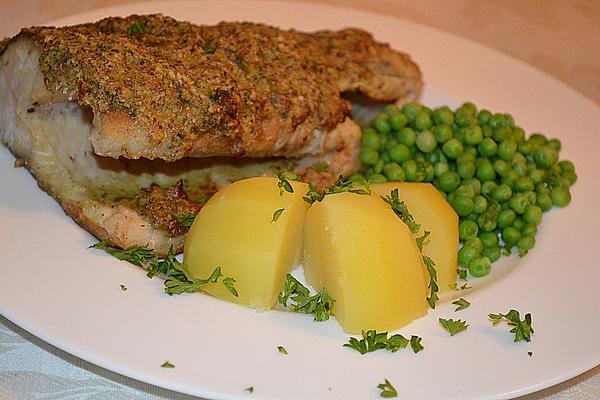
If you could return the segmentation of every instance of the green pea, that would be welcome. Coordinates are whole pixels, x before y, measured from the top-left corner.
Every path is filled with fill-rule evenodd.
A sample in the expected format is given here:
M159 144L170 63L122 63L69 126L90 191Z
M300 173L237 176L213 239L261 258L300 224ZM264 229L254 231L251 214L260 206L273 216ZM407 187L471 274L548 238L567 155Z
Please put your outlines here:
M543 146L547 143L548 143L548 138L542 133L536 132L531 134L531 135L527 141L534 147L538 147Z
M488 257L492 263L498 260L501 256L501 251L498 245L497 247L489 247L484 249L481 253L481 255Z
M521 230L522 235L525 236L530 236L535 237L535 236L537 233L537 224L528 223L527 222Z
M473 187L469 185L465 185L463 184L458 187L455 191L455 195L458 196L462 196L471 198L471 199L475 197L475 191Z
M403 169L399 164L394 162L395 163L389 163L384 166L383 171L384 175L386 176L389 181L398 181L400 182L405 181L406 177Z
M474 248L479 252L483 251L484 247L482 241L477 237L470 239L465 242L464 245L465 246Z
M486 125L482 127L482 130L484 138L492 138L493 134L493 129L488 125Z
M463 180L462 185L467 185L472 187L475 194L477 195L481 193L481 182L475 178L469 178Z
M538 193L536 197L536 203L540 208L543 212L549 211L553 206L553 202L551 197L549 193Z
M488 206L488 202L486 198L482 195L478 195L473 198L474 208L474 213L479 214L485 212Z
M380 158L372 168L374 173L380 174L382 171L385 164L383 160Z
M462 127L475 125L477 121L476 120L472 113L471 114L468 110L462 109L458 109L455 113L455 122L458 126Z
M359 157L360 160L362 164L367 165L375 165L377 162L379 158L379 154L378 153L375 149L367 147L364 147L361 151Z
M535 246L535 237L533 236L523 236L517 241L516 245L519 250L520 254L525 254Z
M351 175L349 179L352 182L358 185L365 185L367 182L366 178L362 175L358 173L354 173L356 174Z
M437 146L437 142L435 138L433 133L429 130L424 130L416 137L416 145L418 149L425 153L429 153L433 151Z
M468 266L473 259L479 256L480 252L480 251L472 247L468 246L463 246L458 252L458 263L463 266L468 267Z
M487 125L490 118L491 118L492 114L487 110L484 109L480 111L477 116L477 120L480 125Z
M484 181L481 185L481 193L490 196L493 192L497 186L496 182L492 180Z
M575 167L573 163L569 160L563 160L558 163L561 172L575 172Z
M409 148L414 146L416 141L416 133L412 128L408 127L402 127L397 133L395 137L399 143L403 144Z
M460 176L455 172L451 171L447 171L439 177L440 181L440 190L447 192L453 192L459 186L460 182Z
M475 174L477 169L476 166L475 162L471 161L464 161L466 162L461 162L457 164L457 172L461 178L466 179L472 178Z
M447 157L451 159L455 159L460 156L464 152L464 148L463 144L456 138L452 138L444 143L442 147L443 152Z
M498 143L500 143L511 138L512 136L512 129L509 127L505 125L501 125L494 128L492 138Z
M449 166L447 163L443 162L440 162L434 165L434 174L436 177L440 177L449 170Z
M558 154L555 149L549 146L540 146L534 150L533 154L533 158L537 166L541 168L548 168L556 162L558 158Z
M497 224L498 222L498 228L502 229L509 226L512 226L514 222L516 219L516 213L511 209L507 209L505 210L504 210L499 214Z
M511 161L515 155L517 150L517 143L510 139L506 139L500 143L498 147L497 154L499 158L505 161Z
M561 150L562 145L559 139L552 139L548 141L548 145L558 152Z
M497 222L493 219L488 217L485 212L478 217L477 222L479 227L482 232L491 232L495 230L497 226Z
M363 132L362 139L362 146L372 148L376 150L380 148L381 142L380 137L374 129L370 128L366 128Z
M439 125L444 124L450 127L454 122L454 115L448 106L443 106L434 110L433 115L433 119L435 123Z
M563 176L569 181L570 185L573 185L577 180L577 174L573 171L565 171L567 172L563 172Z
M471 114L473 114L473 115L477 113L477 109L474 103L472 102L464 102L460 107L460 109L464 109L465 110Z
M541 193L545 193L550 194L550 188L543 182L540 183L535 185L535 189L536 193L540 194Z
M515 211L515 213L520 214L525 214L526 209L529 205L529 200L527 195L523 193L519 192L514 194L509 200L509 205L511 209Z
M535 186L532 180L529 176L520 176L515 182L513 187L516 192L520 192L533 191Z
M398 114L394 114L389 116L389 123L392 129L396 131L398 131L407 125L408 121L408 119L405 114L399 113Z
M489 138L484 138L478 146L478 150L481 155L485 157L490 157L495 156L497 152L498 146L495 141L491 138L487 137Z
M406 181L412 182L417 181L417 177L418 167L416 161L412 160L407 160L402 163L402 167L404 171L406 179Z
M518 144L523 143L525 140L525 132L522 128L518 127L513 127L512 132L513 130L513 140Z
M491 195L493 199L499 202L503 202L509 200L512 195L512 191L509 185L502 183L495 188Z
M411 152L409 148L403 144L399 143L392 146L388 149L388 153L391 160L397 163L403 163L411 158Z
M569 188L571 185L571 181L565 176L559 176L554 179L553 184L554 187L558 187Z
M380 183L384 183L388 182L387 178L383 175L379 174L375 173L377 174L372 174L368 177L370 182L371 181L374 184Z
M505 161L500 159L496 159L493 164L495 172L501 177L507 177L510 171L510 165Z
M411 102L404 104L402 108L402 113L407 116L407 117L410 122L414 121L418 113L422 110L422 106L417 103Z
M481 277L485 276L489 274L491 270L491 261L488 257L484 256L480 256L472 260L469 264L469 273L474 277Z
M521 237L521 232L515 228L510 226L503 228L501 234L503 242L506 244L511 247L515 246Z
M419 131L423 131L430 128L432 124L431 118L428 112L422 111L417 114L413 123L414 127Z
M522 143L518 143L517 150L518 151L522 154L526 155L530 155L533 151L534 150L534 146L529 142L520 142Z
M475 146L481 143L483 139L483 133L481 127L474 125L476 126L471 126L463 128L464 139L466 144Z
M477 237L478 231L478 226L476 222L469 220L462 220L459 226L459 238L462 240L468 240Z
M520 231L524 228L524 226L527 224L521 218L517 217L511 226Z
M452 127L451 129L450 125L443 124L439 125L438 125L433 128L433 133L435 138L438 143L442 144L451 139L453 136Z
M383 114L378 114L371 122L371 124L379 133L386 134L390 133L391 129L391 127L388 121L387 115Z
M488 162L483 162L478 165L476 173L477 178L483 183L487 181L492 181L495 179L496 175L494 168L491 162L487 161Z
M559 207L565 207L570 203L571 199L571 195L568 188L562 187L557 187L552 190L550 194L553 204Z
M498 113L494 113L490 118L488 122L488 124L491 128L495 128L504 125L504 115Z
M453 208L454 208L458 215L463 217L467 216L473 212L474 206L473 200L471 198L464 196L455 196L454 200L452 203Z
M479 235L480 240L481 240L485 250L485 248L495 247L499 246L499 240L497 234L494 232L481 232Z

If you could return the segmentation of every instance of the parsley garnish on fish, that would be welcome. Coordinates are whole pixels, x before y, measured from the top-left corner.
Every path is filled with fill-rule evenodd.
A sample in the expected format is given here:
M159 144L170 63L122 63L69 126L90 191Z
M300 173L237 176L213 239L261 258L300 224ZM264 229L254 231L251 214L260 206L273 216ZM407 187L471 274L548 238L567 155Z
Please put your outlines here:
M238 297L238 293L235 287L235 279L230 277L223 277L220 267L216 267L208 278L204 279L200 279L192 276L184 263L179 262L171 252L164 258L160 259L154 254L151 249L140 247L136 247L125 250L119 249L109 246L107 240L102 241L90 246L90 248L101 249L120 260L127 261L146 270L148 278L153 278L158 272L165 277L165 292L170 295L185 293L194 293L209 283L217 283L219 278L223 278L221 282L233 296Z
M281 215L284 211L284 208L280 208L274 211L271 222L274 222L278 220Z
M378 350L385 349L392 352L397 352L400 348L404 349L410 344L413 351L416 353L422 350L421 338L413 335L410 340L399 334L395 334L389 337L387 332L383 332L379 333L375 330L361 331L362 339L359 340L353 337L349 337L349 342L343 345L344 347L348 347L353 349L364 355L364 354Z
M329 316L333 314L335 300L328 294L326 289L322 288L316 295L310 296L309 290L290 274L287 274L286 280L283 289L278 298L279 303L292 311L301 313L314 314L314 321L324 321L329 319ZM292 302L288 307L288 301Z
M469 325L465 321L458 319L459 320L447 319L439 318L439 321L443 328L450 333L451 337L462 331L466 330Z
M380 396L386 398L393 398L397 397L397 391L387 379L386 380L385 378L384 383L380 383L377 387L381 390Z
M524 320L521 320L519 311L512 309L506 314L499 313L497 314L491 313L489 314L489 318L491 319L494 326L505 320L511 328L510 332L515 334L514 342L524 341L529 342L531 341L531 336L534 332L532 325L532 318L530 313L525 314Z
M456 311L460 311L465 309L469 307L470 306L470 302L463 298L460 298L460 299L453 301L452 304L459 306L454 310Z
M205 54L212 54L216 52L217 48L214 38L210 37L203 43L202 48Z
M313 168L318 172L324 172L328 170L329 168L329 164L326 162L319 162L315 164L314 163Z
M196 217L196 214L192 213L188 213L188 214L180 218L178 218L179 223L184 227L190 227L193 223Z
M127 34L130 36L135 36L141 33L145 32L145 23L140 21L137 21L130 25L127 30Z

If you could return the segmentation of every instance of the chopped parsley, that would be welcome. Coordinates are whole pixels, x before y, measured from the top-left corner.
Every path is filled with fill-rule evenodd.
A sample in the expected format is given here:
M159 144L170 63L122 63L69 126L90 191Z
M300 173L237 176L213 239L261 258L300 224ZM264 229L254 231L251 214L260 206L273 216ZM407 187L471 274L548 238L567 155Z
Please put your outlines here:
M473 288L472 287L468 285L468 282L464 282L460 287L456 284L458 283L453 283L449 285L449 288L455 291L461 291L469 289Z
M281 346L277 346L277 348L280 354L281 353L285 355L288 355L288 353L286 349L284 348L286 347Z
M127 30L127 34L130 36L135 36L141 33L145 33L145 23L141 21L137 21L129 26Z
M250 393L251 395L254 391L254 387L252 386L245 388L244 390Z
M127 291L128 289L126 285L122 284L120 284L120 287L122 291Z
M458 319L459 320L447 319L439 318L439 321L443 328L450 333L451 337L462 331L466 330L469 325L465 321Z
M214 38L210 37L203 43L202 48L205 54L212 54L216 52L217 48L217 46L214 40Z
M310 296L310 291L296 279L292 275L288 274L282 291L278 297L278 301L280 304L294 312L313 314L315 321L324 321L329 319L329 316L333 314L335 300L330 296L324 287L316 295ZM288 301L292 302L288 307Z
M318 172L324 172L328 170L329 168L329 164L326 162L319 162L315 164L314 163L313 168Z
M525 314L524 320L521 320L519 311L512 309L508 313L504 314L499 313L497 314L490 313L489 316L494 326L505 320L512 329L509 331L515 335L514 342L524 341L529 342L531 341L531 336L534 332L532 325L532 318L530 313Z
M107 240L102 241L90 246L92 248L103 250L109 254L121 260L127 261L137 266L141 267L147 272L147 276L151 278L158 273L162 274L165 278L164 284L166 293L170 295L185 293L194 293L204 286L209 283L217 283L220 277L222 278L221 282L233 296L238 297L238 293L235 287L235 279L230 277L223 277L220 267L216 267L208 278L204 279L200 279L192 276L184 263L179 262L171 252L165 258L161 259L154 255L152 250L144 247L136 247L125 250L119 249L109 246Z
M179 223L184 227L190 227L193 223L196 217L196 214L192 213L189 213L180 218L178 218Z
M299 179L298 175L286 171L282 171L276 174L279 179L278 186L280 190L280 195L283 195L284 191L290 193L294 193L293 185L289 181L294 181Z
M393 398L397 397L397 392L396 390L390 382L386 379L385 378L384 383L380 383L377 387L381 390L380 396L386 398Z
M387 332L383 332L379 333L375 330L371 330L365 331L361 331L362 339L358 339L353 337L349 337L349 342L343 345L344 347L348 347L355 350L364 355L364 354L375 351L385 349L391 352L397 352L400 348L404 349L410 344L414 354L420 351L424 348L421 344L421 338L413 335L410 340L399 334L395 334L389 337Z
M280 208L274 211L271 222L276 222L284 211L286 209L282 208Z
M307 203L312 204L316 201L321 201L328 195L339 193L346 192L352 193L360 195L370 195L371 193L370 187L366 186L364 188L360 188L356 187L354 183L340 175L334 185L328 188L325 188L321 194L316 189L311 183L310 189L307 193L303 198Z
M453 301L452 304L459 306L454 310L456 311L460 311L465 309L469 307L470 306L470 302L463 298L460 298L460 299Z
M175 364L174 366L171 362L168 361L165 361L161 366L161 368L175 368Z
M418 247L421 253L422 259L430 278L428 287L429 291L429 295L426 299L431 309L435 309L436 303L439 299L438 293L439 291L439 287L437 283L437 272L435 268L435 262L429 257L423 254L423 248L431 232L427 231L426 230L422 236L417 236L420 226L414 219L405 203L399 199L399 192L397 188L391 191L389 196L380 196L384 201L389 204L393 211L407 226L414 236Z

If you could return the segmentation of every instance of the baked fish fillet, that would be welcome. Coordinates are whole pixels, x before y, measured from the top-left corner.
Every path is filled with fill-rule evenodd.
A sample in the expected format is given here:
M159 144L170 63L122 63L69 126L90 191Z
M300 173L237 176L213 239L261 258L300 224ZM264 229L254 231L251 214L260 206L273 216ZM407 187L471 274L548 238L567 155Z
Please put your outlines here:
M361 130L350 118L351 104L342 97L343 92L359 93L375 101L389 102L416 99L422 86L420 72L407 56L373 40L370 35L357 29L309 34L250 23L221 23L215 26L199 26L158 15L108 18L95 23L62 28L44 27L28 28L2 46L0 58L0 138L36 178L40 186L58 201L64 210L93 235L118 247L147 246L161 254L181 250L187 229L181 219L200 210L203 198L227 183L249 176L273 174L282 169L296 171L305 179L321 186L332 184L339 174L347 174L356 169ZM319 172L310 166L322 161L329 163L329 171Z

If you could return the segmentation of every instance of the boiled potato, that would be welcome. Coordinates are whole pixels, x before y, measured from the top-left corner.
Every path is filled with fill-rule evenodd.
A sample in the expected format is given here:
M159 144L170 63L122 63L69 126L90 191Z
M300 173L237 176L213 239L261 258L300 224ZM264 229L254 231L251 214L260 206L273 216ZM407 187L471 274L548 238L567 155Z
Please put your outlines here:
M426 183L395 182L393 183L377 184L372 187L372 191L384 196L389 196L392 190L398 189L399 199L405 203L414 218L415 222L422 225L418 235L422 235L425 230L430 232L429 241L423 248L423 253L431 258L436 263L437 281L441 292L449 290L451 284L455 283L457 278L457 257L459 238L459 232L458 228L459 222L458 216L454 210L433 185Z
M394 330L427 313L425 281L422 274L421 256L411 232L378 195L360 195L346 192L326 196L324 200L313 204L306 215L304 231L304 271L307 282L317 290L324 286L335 300L335 317L347 333L358 333L362 330L374 329L382 331Z
M301 198L308 190L308 185L298 182L291 182L295 192L279 191L277 178L267 177L258 177L238 181L216 193L201 210L189 231L184 248L184 261L193 275L199 278L207 278L216 267L221 267L222 275L234 278L239 297L235 297L220 283L206 285L203 290L214 296L261 310L272 309L281 290L287 273L300 261L302 245L302 227L308 204ZM275 211L283 209L277 220L273 221Z

